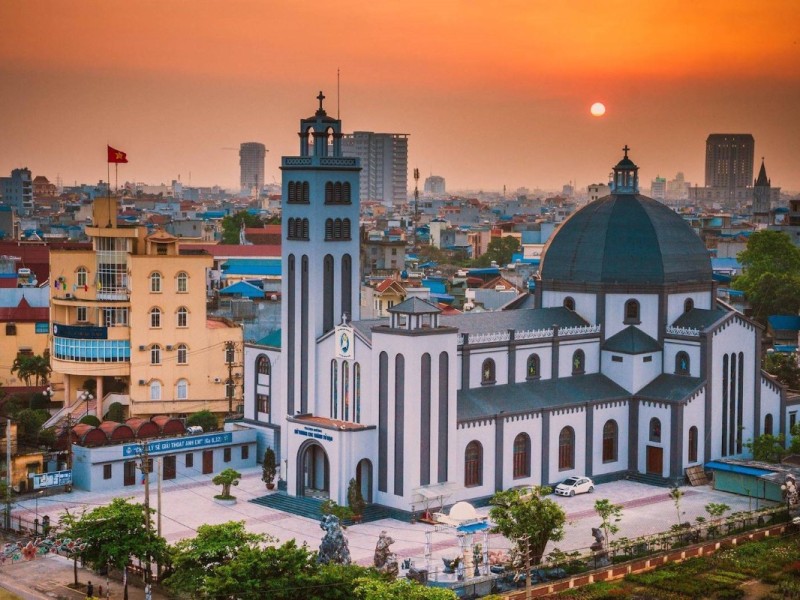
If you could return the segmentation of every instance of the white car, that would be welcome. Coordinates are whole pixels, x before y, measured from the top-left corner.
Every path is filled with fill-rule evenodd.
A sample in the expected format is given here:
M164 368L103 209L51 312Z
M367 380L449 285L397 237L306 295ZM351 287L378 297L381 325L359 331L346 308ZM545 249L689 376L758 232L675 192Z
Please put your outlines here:
M554 492L555 494L563 496L573 496L582 493L592 493L594 490L594 485L592 480L587 477L570 477L556 486Z

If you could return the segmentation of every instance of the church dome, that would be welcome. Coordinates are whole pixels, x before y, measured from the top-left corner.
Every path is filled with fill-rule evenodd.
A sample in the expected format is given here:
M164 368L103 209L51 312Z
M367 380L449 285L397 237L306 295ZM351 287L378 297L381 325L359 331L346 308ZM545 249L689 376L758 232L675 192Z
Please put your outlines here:
M543 282L606 284L666 284L686 282L710 282L712 277L709 253L700 238L680 216L658 201L638 194L638 168L628 159L626 146L626 156L615 168L611 194L595 201L580 209L564 222L545 247L540 273Z

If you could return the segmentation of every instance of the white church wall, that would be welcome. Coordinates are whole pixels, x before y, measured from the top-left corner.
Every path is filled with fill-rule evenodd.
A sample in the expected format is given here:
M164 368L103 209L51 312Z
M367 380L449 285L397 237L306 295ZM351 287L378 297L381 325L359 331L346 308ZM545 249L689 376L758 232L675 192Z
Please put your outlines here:
M705 291L697 291L695 292L685 292L674 294L670 294L667 299L667 324L671 326L685 311L685 300L692 299L694 308L703 309L709 309L714 308L712 305L713 300L711 292Z
M527 365L528 357L533 354L537 354L539 358L539 379L548 379L552 378L552 345L548 342L547 344L518 346L516 350L515 381L520 382L526 381L527 377Z
M593 407L593 438L594 442L593 455L593 475L600 475L628 469L628 447L629 443L628 426L628 402L616 402L614 403L606 403ZM612 419L617 422L618 431L616 460L603 462L603 430L606 423Z
M660 475L666 478L669 474L670 454L670 439L671 431L670 406L661 403L641 401L639 411L639 431L638 470L643 473L647 472L647 447L650 446L662 449L662 469ZM660 440L650 440L650 423L652 418L658 418L660 422Z
M474 349L470 351L470 371L469 384L470 388L480 387L482 384L482 369L484 362L488 359L494 360L495 366L495 382L499 385L508 383L508 354L507 347L498 348Z
M772 416L773 425L772 430L773 435L779 434L781 413L780 390L779 386L768 378L762 375L761 380L761 409L760 414L761 422L758 429L761 434L765 433L764 426L765 419L768 414ZM788 429L788 420L786 420L787 425L786 438L790 437Z
M495 426L494 419L489 418L478 421L458 425L456 451L452 456L452 460L456 462L457 483L460 487L459 491L454 494L453 500L463 500L491 495L495 490L495 473L494 469L495 461ZM466 446L474 440L481 444L482 452L482 479L481 484L477 486L465 487L465 460Z
M636 324L639 329L654 339L658 339L658 294L606 294L605 317L605 334L606 340L630 325L625 322L625 303L629 300L633 299L638 301L640 306L640 323Z
M541 482L545 484L559 482L572 475L580 476L585 474L586 466L585 454L586 436L586 423L585 409L581 407L561 410L552 412L550 418L550 439L545 442L549 444L549 482ZM559 437L563 427L571 426L575 433L575 454L574 469L559 470Z
M554 291L549 291L545 290L542 295L542 305L544 308L553 307L560 307L564 305L564 301L567 297L571 297L575 302L575 312L587 321L591 325L597 324L597 303L596 294Z
M706 437L705 426L705 391L701 390L696 396L689 400L684 408L683 423L682 469L692 466L705 463L704 450L704 441ZM693 461L689 461L689 431L692 426L696 427L698 431L697 450L697 460Z
M633 387L634 391L638 391L654 380L656 377L662 373L662 352L653 352L655 353L632 356Z
M541 416L537 415L523 415L506 418L503 431L504 435L503 454L503 489L521 485L539 485L541 481L541 449L542 445L541 424ZM514 458L513 449L514 439L521 433L525 433L530 437L531 445L531 452L530 477L513 478L513 462Z
M638 357L631 355L607 351L601 351L601 372L613 381L632 394L635 390L634 385L634 370L633 366Z
M700 342L694 342L670 340L664 340L663 363L663 373L676 373L676 357L677 353L682 351L687 353L689 357L689 372L691 377L700 377L701 361L701 351Z
M595 340L583 341L566 341L570 338L565 338L560 342L558 351L559 353L558 374L558 378L571 376L573 372L573 358L576 351L580 349L584 352L585 358L585 373L596 373L600 371L600 357L599 342Z
M748 450L743 446L741 452L730 453L728 446L727 453L723 453L722 444L722 425L731 413L723 414L723 363L725 355L737 357L737 387L738 385L738 354L742 353L744 360L742 383L743 391L743 405L741 439L743 443L753 437L753 424L754 410L753 393L756 383L754 379L756 361L760 360L755 345L755 327L737 316L714 331L711 341L711 360L710 373L707 374L711 385L713 403L712 410L712 422L720 425L712 428L711 455L708 459L712 460L723 456L746 455ZM739 430L737 422L734 426L734 435ZM730 376L726 384L730 390ZM730 373L730 361L728 369Z

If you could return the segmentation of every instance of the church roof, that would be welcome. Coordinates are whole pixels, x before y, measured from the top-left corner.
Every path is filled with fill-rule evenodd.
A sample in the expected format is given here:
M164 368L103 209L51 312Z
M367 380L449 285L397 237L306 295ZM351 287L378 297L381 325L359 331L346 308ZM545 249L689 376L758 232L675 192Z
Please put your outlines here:
M407 314L437 314L441 313L441 309L430 303L415 296L413 296L388 309L388 312L392 313Z
M630 398L630 393L604 375L597 373L554 379L528 381L521 383L488 386L458 391L457 420L462 421L492 416L501 412L508 414L516 414L564 406L568 406L591 401L605 401Z
M694 308L682 314L672 325L678 327L689 328L703 330L710 326L727 315L730 312L722 309L706 309Z
M602 347L605 350L627 354L638 354L662 351L662 346L654 339L646 334L636 327L631 325L606 340Z
M545 247L540 270L542 281L611 284L659 284L695 281L710 282L712 278L709 254L701 239L682 218L662 203L639 194L619 194L615 193L590 203L573 214L550 239Z
M754 184L755 187L770 187L770 181L767 176L765 168L764 160L762 158L762 161L758 176Z
M655 399L670 402L679 402L684 400L705 383L703 379L697 378L665 373L660 375L647 385L636 393L636 397L646 399Z

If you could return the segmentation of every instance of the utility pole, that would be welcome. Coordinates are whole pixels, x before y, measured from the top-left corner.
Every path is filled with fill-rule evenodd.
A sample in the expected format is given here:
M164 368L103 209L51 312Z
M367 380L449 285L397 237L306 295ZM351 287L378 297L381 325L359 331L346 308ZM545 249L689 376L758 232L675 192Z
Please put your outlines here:
M530 538L527 534L520 538L520 546L524 547L525 577L525 596L526 600L530 600L532 591L531 586L531 566L530 543Z
M11 497L12 475L12 464L11 460L12 456L11 447L11 419L7 417L6 422L6 495L5 527L7 530L11 528Z
M144 516L148 542L150 539L151 534L150 527L149 475L150 472L148 445L146 440L142 442L141 465L140 467L143 475L145 488L144 505ZM151 556L150 558L149 547L146 558L146 567L144 575L145 589L145 595L149 597L151 576ZM127 577L124 594L125 600L128 600L127 587Z
M157 534L160 538L162 534L162 490L163 468L163 458L159 456L156 460L157 468ZM161 571L162 567L159 561L157 565L157 572L159 583L161 578Z
M228 369L228 377L226 381L226 396L228 400L228 411L229 415L233 415L233 401L235 393L235 384L233 374L233 369L235 365L235 355L236 345L234 341L227 341L225 344L225 359Z
M419 219L419 208L418 203L419 193L418 189L419 173L419 168L414 168L413 172L413 176L415 181L414 198L415 198L414 213L413 233L414 241L414 249L416 252L417 241L417 237L416 233L418 225Z
M67 449L67 469L72 471L73 455L71 434L73 425L72 420L72 413L68 412L66 416L65 430ZM66 486L66 491L71 491L72 487L70 483Z

